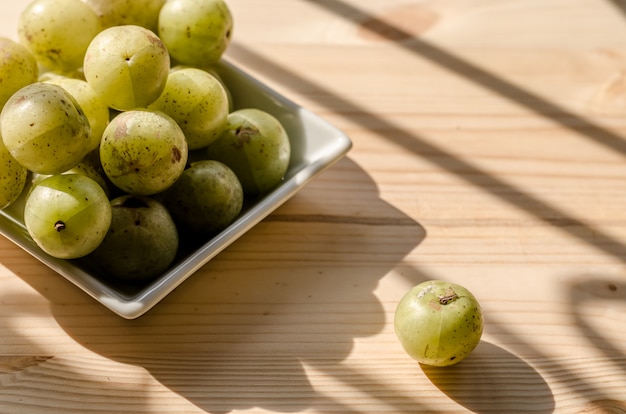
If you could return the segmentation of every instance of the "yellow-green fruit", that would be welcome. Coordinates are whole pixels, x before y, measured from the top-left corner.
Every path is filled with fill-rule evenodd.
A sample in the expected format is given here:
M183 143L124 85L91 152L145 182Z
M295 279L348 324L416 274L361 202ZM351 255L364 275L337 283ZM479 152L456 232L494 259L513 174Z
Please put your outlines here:
M16 200L23 190L25 186L28 172L26 168L19 164L11 155L4 145L2 140L0 137L0 210L12 204Z
M46 68L64 73L73 71L81 67L86 49L91 41L102 28L99 20L94 11L87 5L78 0L32 0L22 12L18 21L18 32L20 43L24 44L33 54L38 62Z
M123 25L138 25L146 28L154 32L158 31L158 18L160 10L166 0L81 0L94 10L99 18L104 28Z
M91 257L107 277L128 282L137 282L151 279L159 275L169 267L176 257L179 241L176 227L166 208L154 199L147 197L125 195L111 200L112 216L112 221L108 232L102 243L93 253Z
M64 76L51 76L46 82L60 86L68 92L76 101L80 106L88 120L91 129L90 134L90 139L87 148L88 153L98 148L104 130L108 124L110 115L108 106L102 101L90 85L84 80L72 78Z
M176 61L183 64L203 67L218 62L229 44L232 35L233 19L225 0L169 0L162 7L159 17L159 29L158 34L165 44L171 55Z
M111 221L111 208L107 196L98 183L86 176L78 174L66 174L50 176L34 187L28 196L24 210L24 221L27 231L40 248L53 257L64 259L73 259L87 255L97 248L104 238L109 228Z
M471 353L480 341L483 330L483 317L481 308L476 298L465 288L457 284L438 280L431 280L417 285L404 295L398 304L395 313L394 323L396 335L406 352L413 358L422 364L434 366L447 366L455 364L461 361Z
M217 139L225 128L229 111L229 99L225 89L217 78L208 72L197 68L181 68L173 71L169 74L164 91L160 96L149 108L164 112L175 120L184 132L190 150L206 147Z
M101 171L101 167L99 164L99 159L94 158L97 156L96 151L94 151L86 156L82 161L72 168L62 173L63 174L79 174L87 176L97 182L109 197L110 194L109 187L103 171ZM31 189L43 181L52 175L38 174L34 174L33 177Z
M89 45L86 52L83 66L85 78L99 97L107 106L120 111L146 107L159 97L165 86L170 67L170 57L166 48L161 40L151 31L140 26L132 25L109 27L98 34Z
M244 196L242 187L236 175L229 167L215 160L205 160L193 163L183 173L174 185L160 195L160 197L176 223L190 234L205 236L214 235L223 230L238 216L242 209Z
M272 115L262 110L254 108L244 108L230 113L227 119L227 124L221 136L206 148L207 158L217 160L225 164L235 172L241 183L245 194L249 196L263 195L277 186L283 179L289 165L291 150L289 138L286 131L280 121Z
M10 39L0 37L0 110L10 97L21 88L29 84L37 81L39 71L36 59L26 47Z
M0 114L0 133L6 147L14 158L30 171L41 174L57 174L72 168L81 161L87 153L91 136L89 121L76 101L66 90L56 85L40 82L36 82L22 88L8 100Z
M184 133L172 118L162 112L146 110L125 111L116 116L109 124L105 130L100 147L100 160L105 174L116 187L127 193L137 195L152 195L160 192L171 186L184 171L188 157L188 148Z

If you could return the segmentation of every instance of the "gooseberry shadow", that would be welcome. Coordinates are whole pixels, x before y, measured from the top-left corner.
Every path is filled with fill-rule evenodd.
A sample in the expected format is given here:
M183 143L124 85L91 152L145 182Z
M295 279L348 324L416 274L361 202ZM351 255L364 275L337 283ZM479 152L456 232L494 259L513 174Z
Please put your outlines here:
M482 340L469 356L455 365L444 367L421 366L423 371L433 384L454 401L471 411L477 413L500 412L514 413L519 412L553 413L555 409L555 402L553 394L548 384L538 372L527 362L521 359L510 352L494 344Z

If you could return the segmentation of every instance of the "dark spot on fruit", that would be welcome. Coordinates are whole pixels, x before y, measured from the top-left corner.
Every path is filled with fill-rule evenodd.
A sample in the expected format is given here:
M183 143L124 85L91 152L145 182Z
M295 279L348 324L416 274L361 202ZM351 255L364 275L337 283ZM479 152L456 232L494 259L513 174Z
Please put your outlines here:
M618 287L614 284L610 283L608 286L609 291L614 292L618 290Z
M166 49L165 45L163 43L159 37L155 35L151 34L148 36L148 40L154 45L158 46L161 50L165 51Z
M65 223L64 222L59 220L59 221L56 222L54 226L56 231L59 232L63 231L66 227Z
M259 133L255 128L247 127L238 127L235 131L236 141L235 139L234 146L237 148L242 148L245 144L250 142L253 136Z
M182 158L182 154L180 150L176 147L175 146L172 150L172 162L173 164L179 162Z

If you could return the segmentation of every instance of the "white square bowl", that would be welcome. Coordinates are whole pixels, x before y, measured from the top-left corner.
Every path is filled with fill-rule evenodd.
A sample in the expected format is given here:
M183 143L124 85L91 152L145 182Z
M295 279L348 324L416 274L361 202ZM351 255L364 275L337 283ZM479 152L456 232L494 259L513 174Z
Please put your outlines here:
M87 293L106 307L123 318L132 319L141 316L205 264L291 197L310 181L345 155L352 146L350 139L340 131L317 116L287 99L228 62L221 62L216 71L227 86L232 96L235 108L253 107L267 111L279 119L287 130L291 144L291 160L285 179L277 188L249 205L229 227L203 244L181 254L169 270L147 284L139 286L125 286L117 282L110 282L98 275L97 271L86 259L66 260L53 258L39 249L26 230L23 221L24 197L0 212L0 233Z

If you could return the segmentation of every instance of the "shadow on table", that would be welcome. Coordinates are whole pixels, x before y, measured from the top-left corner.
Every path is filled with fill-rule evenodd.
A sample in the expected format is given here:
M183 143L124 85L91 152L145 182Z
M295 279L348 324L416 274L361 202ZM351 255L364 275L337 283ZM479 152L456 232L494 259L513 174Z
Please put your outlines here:
M477 347L466 359L455 365L447 367L436 367L422 366L423 371L432 382L443 392L460 405L475 413L504 412L512 414L518 412L553 413L555 408L555 401L549 386L539 373L529 364L506 350L483 340Z
M157 381L207 412L222 413L253 408L289 412L332 407L342 412L356 412L334 398L332 393L311 385L310 375L323 376L322 387L329 382L344 382L349 388L371 387L370 378L341 365L353 348L355 338L376 335L385 325L384 308L373 292L381 279L398 265L426 237L423 227L380 198L377 187L368 174L349 158L345 158L309 185L284 206L220 254L152 310L137 320L124 320L111 314L91 317L76 314L61 303L51 302L51 310L59 325L76 341L91 351L121 363L139 366L148 371ZM410 411L421 410L419 399L412 395L397 395L382 382L380 400L401 412L410 406ZM272 243L272 238L291 237L295 236L293 249L274 254L264 246ZM337 196L333 204L317 198L330 192ZM314 206L315 214L301 214L299 206ZM342 191L341 185L355 185L360 191ZM308 247L319 251L304 251L298 247Z
M600 314L606 320L610 320L612 304L622 304L626 303L626 282L615 278L605 277L601 275L581 275L580 279L574 280L567 286L567 290L569 297L569 312L572 316L577 326L581 331L589 342L597 349L601 351L610 357L623 356L619 348L608 339L605 334L592 326L585 318L582 311L588 304L597 304L600 310ZM616 317L622 316L618 310L614 310ZM617 331L619 325L615 324ZM592 315L598 315L595 311Z
M626 302L626 282L607 275L582 274L579 279L574 279L567 287L569 310L575 324L589 343L604 355L611 365L621 370L622 375L614 376L605 371L606 379L602 389L598 389L591 384L581 387L580 394L584 396L588 402L590 412L612 412L621 413L626 412L626 400L619 401L611 398L610 395L603 395L602 391L610 387L611 382L620 383L626 375L626 357L623 353L613 332L622 333L624 316L621 310ZM593 312L585 311L591 306L598 308ZM594 324L588 318L602 319ZM599 329L593 326L602 326L606 329Z

